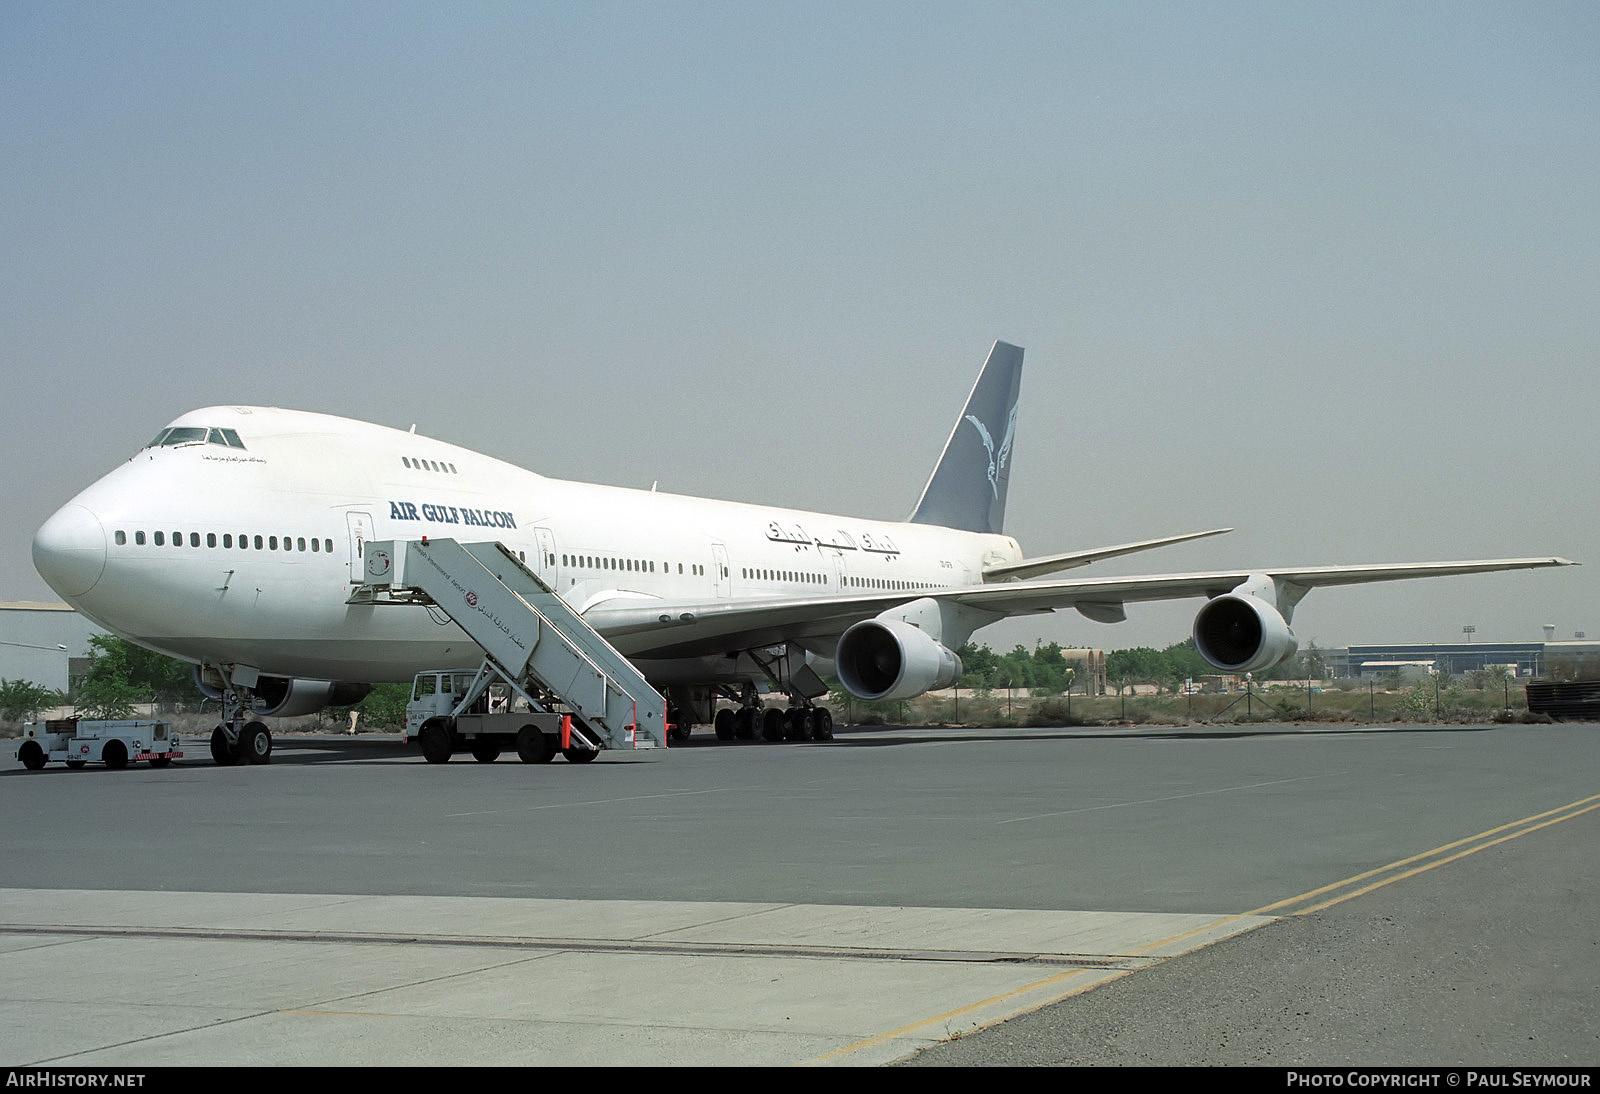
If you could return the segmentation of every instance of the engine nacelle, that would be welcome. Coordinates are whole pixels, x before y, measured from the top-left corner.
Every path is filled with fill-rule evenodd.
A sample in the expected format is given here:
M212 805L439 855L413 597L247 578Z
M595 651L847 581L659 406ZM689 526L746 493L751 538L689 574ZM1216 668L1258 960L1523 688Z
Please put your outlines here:
M836 646L835 663L839 679L852 694L865 700L897 700L910 698L930 690L950 686L959 680L963 668L957 655L913 625L900 619L880 618L860 622L846 630Z
M1263 670L1293 655L1298 650L1298 642L1291 628L1275 606L1255 596L1232 593L1214 598L1203 607L1195 618L1193 634L1197 650L1208 663L1227 672L1245 673Z
M329 706L345 706L357 704L373 690L370 684L277 677L264 675L259 677L253 691L255 697L249 713L261 716L293 717L315 713ZM215 672L207 673L203 666L195 665L194 674L197 688L209 698L220 699L224 696Z

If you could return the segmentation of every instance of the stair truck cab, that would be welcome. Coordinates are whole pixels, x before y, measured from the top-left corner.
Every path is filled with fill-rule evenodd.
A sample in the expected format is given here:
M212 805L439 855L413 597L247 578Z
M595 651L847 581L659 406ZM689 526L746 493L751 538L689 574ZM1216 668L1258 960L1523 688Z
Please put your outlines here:
M416 675L406 713L406 735L418 742L428 763L446 763L455 752L470 752L478 762L492 762L505 750L513 748L524 763L547 763L559 752L571 762L587 762L598 754L593 749L572 747L568 716L533 710L502 681L484 682L478 669L423 671Z

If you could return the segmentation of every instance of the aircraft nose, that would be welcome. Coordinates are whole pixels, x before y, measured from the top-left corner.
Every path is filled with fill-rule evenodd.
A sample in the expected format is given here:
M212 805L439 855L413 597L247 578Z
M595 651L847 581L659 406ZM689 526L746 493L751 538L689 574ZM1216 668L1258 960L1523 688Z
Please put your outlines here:
M105 532L97 516L83 505L73 503L65 506L50 517L34 536L33 558L36 569L49 585L64 598L82 596L94 587L104 571L107 550Z

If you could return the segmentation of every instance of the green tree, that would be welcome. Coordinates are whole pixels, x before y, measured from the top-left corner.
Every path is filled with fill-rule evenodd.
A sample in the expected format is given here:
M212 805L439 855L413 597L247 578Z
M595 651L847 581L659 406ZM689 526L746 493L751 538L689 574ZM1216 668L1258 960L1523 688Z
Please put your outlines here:
M79 684L74 701L75 713L80 717L95 719L123 719L131 717L138 703L149 698L148 694L130 683L127 679L107 670L96 674L92 672Z
M1017 689L1031 690L1035 685L1035 674L1032 653L1019 643L1012 650L999 658L993 682L995 686Z
M61 692L24 680L11 681L0 679L0 719L10 722L24 721L34 717L40 710L59 705L64 701Z
M1171 661L1163 652L1147 647L1136 647L1107 653L1106 664L1107 679L1121 687L1123 683L1165 684L1173 679L1173 669Z
M411 696L412 685L405 683L380 683L358 704L352 707L329 708L329 714L337 720L348 723L349 710L357 710L361 712L360 724L373 729L385 729L398 731L404 727L406 708Z
M1073 677L1073 671L1062 658L1062 648L1057 641L1036 645L1031 657L1033 685L1036 694L1057 695L1067 690Z
M90 636L88 670L77 687L74 702L78 712L86 717L114 719L131 717L136 704L153 701L178 702L194 693L192 668L186 663L146 649L119 637L104 634Z
M1175 690L1186 680L1195 680L1219 671L1211 665L1199 654L1192 637L1164 649L1162 653L1168 660Z
M984 690L994 686L994 672L996 665L996 658L993 652L987 645L977 646L969 642L956 651L962 662L961 686L966 689L975 690Z

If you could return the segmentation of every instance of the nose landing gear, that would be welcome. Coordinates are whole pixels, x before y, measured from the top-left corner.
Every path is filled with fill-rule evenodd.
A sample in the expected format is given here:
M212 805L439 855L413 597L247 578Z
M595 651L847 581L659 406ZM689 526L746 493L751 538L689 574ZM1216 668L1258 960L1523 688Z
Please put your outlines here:
M252 708L254 695L248 688L229 688L222 693L224 721L215 727L210 740L210 749L213 760L220 766L233 766L242 762L253 765L269 764L273 747L272 735L265 723L255 720L244 722L245 712Z

